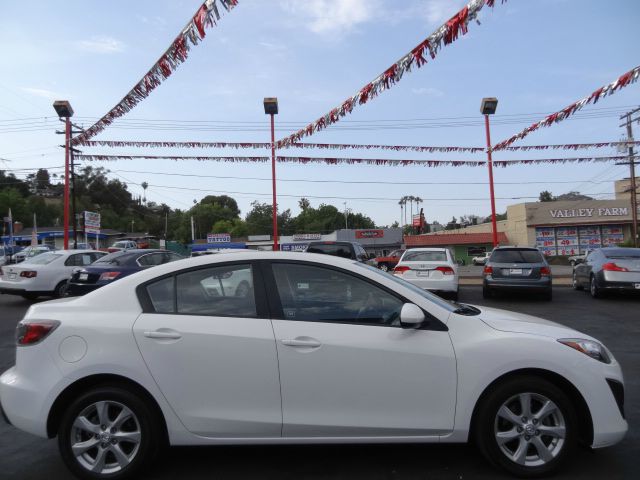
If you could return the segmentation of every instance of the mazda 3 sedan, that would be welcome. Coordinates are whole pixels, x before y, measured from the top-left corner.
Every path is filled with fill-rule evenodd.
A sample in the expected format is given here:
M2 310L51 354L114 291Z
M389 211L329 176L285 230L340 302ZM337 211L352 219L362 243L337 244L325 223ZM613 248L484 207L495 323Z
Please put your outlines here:
M153 460L162 445L198 445L328 443L437 443L474 442L491 462L522 477L549 474L565 461L578 443L596 448L614 445L625 436L623 375L612 353L597 340L572 329L531 316L494 309L449 302L394 276L356 261L323 255L276 252L214 254L166 264L136 273L85 295L33 305L17 327L17 364L0 376L0 404L8 421L22 431L57 440L63 461L74 474L85 479L135 478Z

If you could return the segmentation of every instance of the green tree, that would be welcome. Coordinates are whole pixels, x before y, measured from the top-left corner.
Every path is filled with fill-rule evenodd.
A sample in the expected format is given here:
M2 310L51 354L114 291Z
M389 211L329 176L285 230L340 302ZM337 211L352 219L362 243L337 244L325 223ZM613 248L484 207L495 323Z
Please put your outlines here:
M268 234L273 235L272 214L273 210L272 205L255 201L251 203L252 208L247 214L245 219L248 235L263 234ZM291 211L288 209L278 214L278 234L285 235L292 233L293 222L292 221Z
M551 202L555 200L555 199L551 193L551 192L545 190L545 191L540 192L539 199L540 202Z

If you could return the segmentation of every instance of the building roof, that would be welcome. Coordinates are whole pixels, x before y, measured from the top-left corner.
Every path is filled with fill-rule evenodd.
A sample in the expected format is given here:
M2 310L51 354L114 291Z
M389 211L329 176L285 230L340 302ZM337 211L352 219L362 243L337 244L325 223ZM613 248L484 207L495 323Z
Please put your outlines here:
M440 246L466 244L489 244L493 243L493 237L491 232L486 233L468 233L444 234L408 235L403 238L407 247ZM498 240L499 244L509 244L508 238L504 232L498 232Z

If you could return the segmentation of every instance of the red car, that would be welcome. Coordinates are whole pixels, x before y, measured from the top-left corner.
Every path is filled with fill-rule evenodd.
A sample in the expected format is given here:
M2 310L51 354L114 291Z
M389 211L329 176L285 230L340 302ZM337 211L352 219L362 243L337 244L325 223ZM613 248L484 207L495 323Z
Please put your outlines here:
M404 249L399 249L391 252L388 256L375 258L375 263L378 268L385 271L393 270L399 261L401 257L405 251Z

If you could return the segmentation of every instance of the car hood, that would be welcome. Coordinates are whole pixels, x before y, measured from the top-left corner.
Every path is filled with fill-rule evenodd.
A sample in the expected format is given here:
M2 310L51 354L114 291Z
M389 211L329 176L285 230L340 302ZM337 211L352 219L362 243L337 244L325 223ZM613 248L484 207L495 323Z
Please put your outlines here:
M524 314L493 308L481 306L474 306L480 310L479 319L493 329L506 332L512 332L539 335L554 338L579 338L595 340L591 337L574 329L565 326L552 321L530 315Z

